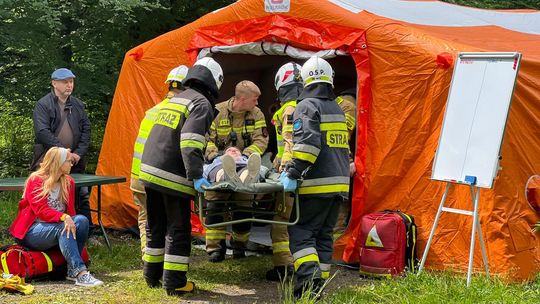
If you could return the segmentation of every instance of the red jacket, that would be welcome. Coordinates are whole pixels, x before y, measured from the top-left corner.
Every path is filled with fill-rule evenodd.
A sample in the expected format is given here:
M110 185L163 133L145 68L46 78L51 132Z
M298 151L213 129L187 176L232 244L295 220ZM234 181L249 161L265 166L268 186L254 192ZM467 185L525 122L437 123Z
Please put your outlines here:
M37 198L39 192L34 190L42 186L43 180L39 177L35 176L28 180L23 196L23 197L19 203L18 214L10 228L10 232L14 238L22 240L31 226L38 218L42 221L47 222L60 222L60 218L63 213L48 206L48 197ZM71 216L75 216L74 199L74 181L72 177L67 176L68 183L68 200L65 212Z

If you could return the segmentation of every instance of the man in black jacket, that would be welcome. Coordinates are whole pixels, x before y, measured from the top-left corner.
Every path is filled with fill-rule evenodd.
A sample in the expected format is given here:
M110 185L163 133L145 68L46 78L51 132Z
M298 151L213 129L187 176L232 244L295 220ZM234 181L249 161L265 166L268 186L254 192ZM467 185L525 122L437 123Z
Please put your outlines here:
M62 147L71 149L74 163L71 172L74 173L84 173L85 169L85 156L88 150L90 143L90 137L91 125L84 108L84 104L78 99L70 95L73 93L75 76L69 69L61 68L54 71L51 76L53 90L38 101L34 109L33 118L35 137L34 154L31 169L32 171L36 170L39 166L45 153L52 147ZM87 217L92 224L89 207L89 194L88 187L79 187L79 200L77 212L82 214Z

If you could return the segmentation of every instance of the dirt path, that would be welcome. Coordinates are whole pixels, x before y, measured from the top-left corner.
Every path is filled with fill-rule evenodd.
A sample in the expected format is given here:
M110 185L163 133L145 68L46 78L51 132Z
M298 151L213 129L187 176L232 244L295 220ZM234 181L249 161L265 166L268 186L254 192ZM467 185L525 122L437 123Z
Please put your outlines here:
M142 270L133 270L111 273L100 276L107 283L104 287L92 288L81 288L68 281L41 281L32 283L35 287L34 295L26 296L15 294L10 294L0 291L0 303L41 303L40 299L45 299L51 295L57 295L65 299L60 302L54 300L54 303L141 303L143 299L137 299L137 294L130 298L123 298L121 292L116 299L110 300L110 293L118 293L119 285L122 281L131 280L142 281ZM192 304L215 303L281 303L280 295L281 285L278 283L257 279L236 285L219 284L211 290L200 288L192 295L186 297L179 301L168 297L163 297L159 303L188 303ZM360 277L357 271L337 266L332 269L333 277L324 293L331 293L340 288L344 287L364 284L366 280ZM192 264L195 269L207 258L203 256L193 256Z

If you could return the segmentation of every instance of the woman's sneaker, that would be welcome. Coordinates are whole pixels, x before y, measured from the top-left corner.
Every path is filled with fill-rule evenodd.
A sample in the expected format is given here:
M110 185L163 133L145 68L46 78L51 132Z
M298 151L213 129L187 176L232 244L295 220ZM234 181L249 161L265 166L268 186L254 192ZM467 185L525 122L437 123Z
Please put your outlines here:
M95 278L88 272L86 273L81 275L76 278L75 285L80 286L92 287L101 285L104 283L103 282Z
M73 277L68 275L64 278L67 280L71 281L76 282L77 278L75 277Z

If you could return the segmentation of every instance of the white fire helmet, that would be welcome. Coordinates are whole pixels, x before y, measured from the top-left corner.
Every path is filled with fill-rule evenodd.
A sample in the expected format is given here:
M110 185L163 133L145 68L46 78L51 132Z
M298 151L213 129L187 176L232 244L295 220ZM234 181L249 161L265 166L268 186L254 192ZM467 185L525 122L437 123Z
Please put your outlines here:
M304 83L304 87L308 86L315 83L328 83L333 86L334 71L330 65L327 61L317 56L313 56L305 62L301 69L301 76Z
M279 68L279 69L275 76L275 87L278 91L280 87L294 83L302 83L302 79L300 73L301 67L299 64L292 62L288 62Z
M188 71L188 67L184 65L181 65L171 70L166 79L165 83L168 83L173 81L180 82L186 77Z
M223 71L221 67L213 58L209 57L205 57L196 61L194 65L199 65L204 66L209 69L216 83L217 89L219 90L223 82L224 77L223 75Z

